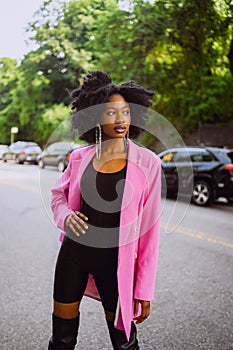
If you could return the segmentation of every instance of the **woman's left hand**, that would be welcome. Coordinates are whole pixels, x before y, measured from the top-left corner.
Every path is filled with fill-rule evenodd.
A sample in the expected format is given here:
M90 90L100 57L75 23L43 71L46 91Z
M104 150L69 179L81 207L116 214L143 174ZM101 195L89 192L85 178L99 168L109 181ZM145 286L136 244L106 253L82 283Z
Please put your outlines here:
M134 308L134 320L136 320L136 324L142 323L143 321L147 319L150 314L150 301L147 301L135 299ZM138 312L139 302L141 305L141 315L137 316Z

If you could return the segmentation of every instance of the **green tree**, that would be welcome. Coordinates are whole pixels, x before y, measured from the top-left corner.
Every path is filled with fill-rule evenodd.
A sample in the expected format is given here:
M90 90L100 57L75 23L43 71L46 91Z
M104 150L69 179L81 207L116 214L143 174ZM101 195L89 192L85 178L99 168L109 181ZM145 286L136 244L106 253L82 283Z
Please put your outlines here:
M61 103L62 104L55 104L50 107L44 110L40 115L36 117L35 122L36 126L35 135L35 140L38 140L43 147L48 141L55 142L61 140L61 139L66 140L72 140L72 135L69 127L64 128L64 124L67 123L69 126L70 116L70 111L68 107Z
M0 130L1 128L0 141L2 143L10 143L10 129L14 126L18 126L18 119L16 111L15 113L15 107L13 103L13 99L12 92L15 86L17 81L16 77L17 73L17 61L9 58L2 58L0 61ZM8 108L12 105L14 108Z
M103 14L112 9L112 5L115 1L83 0L64 2L60 2L52 0L44 2L37 14L38 18L29 25L28 31L32 33L31 40L40 47L36 50L37 61L41 74L45 75L50 81L50 85L53 97L50 103L59 103L64 101L68 104L69 98L66 89L70 89L76 87L82 79L83 74L90 70L94 69L93 61L94 51L92 47L89 43L92 39L91 34L96 25L96 21L100 14Z
M226 121L232 118L232 109L233 91L232 87L233 63L233 5L231 0L165 0L151 1L137 0L131 1L131 6L124 11L120 6L121 1L111 0L79 0L73 1L45 0L27 29L36 48L26 55L18 67L15 62L6 59L0 62L0 73L1 77L0 88L1 99L0 106L0 125L5 135L10 126L18 125L20 129L19 137L27 139L35 139L44 143L46 138L62 120L70 103L69 91L81 83L84 75L88 70L101 69L110 73L116 83L132 79L148 88L156 91L153 108L166 117L183 133L197 127L198 123ZM2 136L2 140L6 140L9 136ZM43 125L49 130L45 132Z
M131 10L122 10L115 4L110 12L101 15L97 20L96 27L92 35L93 41L88 44L95 48L95 66L100 69L107 70L116 82L126 81L131 79L140 84L144 84L148 88L155 88L155 81L157 64L152 58L152 54L157 44L157 38L163 36L165 32L165 23L163 20L163 15L158 11L154 4L141 0L132 2Z
M215 122L227 120L232 117L232 111L230 105L233 98L232 91L232 80L229 68L229 63L227 56L232 35L232 23L227 8L220 6L221 1L205 0L191 1L184 0L180 1L167 2L167 9L169 13L169 19L166 30L167 34L164 43L164 58L163 62L160 66L160 71L158 75L159 93L159 98L157 102L157 107L159 111L169 116L174 123L178 126L180 130L191 129L202 122Z

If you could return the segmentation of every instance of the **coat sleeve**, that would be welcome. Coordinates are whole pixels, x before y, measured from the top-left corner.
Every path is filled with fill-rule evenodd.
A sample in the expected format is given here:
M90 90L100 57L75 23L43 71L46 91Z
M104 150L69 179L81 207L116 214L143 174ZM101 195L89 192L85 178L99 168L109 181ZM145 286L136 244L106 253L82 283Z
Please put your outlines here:
M64 231L64 222L67 216L73 213L73 210L69 207L68 202L68 197L70 184L70 180L72 167L72 153L71 154L70 160L68 166L51 190L52 194L51 199L51 207L54 217L54 221L56 225L60 230Z
M145 300L149 301L154 299L154 292L158 258L160 227L160 214L161 192L161 165L159 157L156 156L154 164L149 174L147 181L148 184L144 204L138 244L137 264L135 280L134 298L140 300Z

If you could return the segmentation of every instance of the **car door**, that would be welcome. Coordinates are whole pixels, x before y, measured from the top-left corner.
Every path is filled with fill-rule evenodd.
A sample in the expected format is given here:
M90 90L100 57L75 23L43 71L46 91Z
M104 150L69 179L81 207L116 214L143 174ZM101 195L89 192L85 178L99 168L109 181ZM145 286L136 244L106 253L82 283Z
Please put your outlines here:
M215 168L219 166L219 161L207 150L204 149L200 150L192 150L190 154L192 160L194 173L198 175L199 174L208 174Z
M163 189L165 189L166 187L167 192L173 193L177 193L178 183L177 170L176 165L174 161L174 157L176 153L175 151L168 151L163 153L160 157L163 171L162 181L163 185Z
M164 171L164 175L166 180L167 191L171 193L178 193L178 191L183 193L189 191L192 186L193 178L193 174L192 163L190 157L189 150L185 148L181 149L171 150L163 154L161 158L163 171Z
M178 191L179 191L186 194L192 190L193 178L193 164L190 155L190 149L188 148L182 148L184 149L177 150L177 151L174 155L174 160L176 168L177 177L177 181Z
M56 166L58 166L59 162L64 162L65 156L69 148L69 143L62 142L58 142L60 143L57 143L55 148L54 151L53 165Z
M11 144L8 149L8 151L5 156L5 159L8 160L14 160L15 158L15 154L16 146L15 144Z
M43 160L45 165L53 166L54 164L54 156L55 144L52 144L46 148L43 155Z

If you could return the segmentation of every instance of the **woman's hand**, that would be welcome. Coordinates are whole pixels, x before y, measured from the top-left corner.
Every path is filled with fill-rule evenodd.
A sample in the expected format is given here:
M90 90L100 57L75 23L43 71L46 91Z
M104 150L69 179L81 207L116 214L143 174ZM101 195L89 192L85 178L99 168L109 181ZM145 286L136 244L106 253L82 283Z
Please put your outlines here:
M70 229L76 236L80 236L80 234L85 234L87 229L88 229L88 224L87 226L86 222L88 219L85 215L77 211L74 212L74 213L66 217L64 225L66 229Z
M136 320L136 324L137 324L141 323L147 319L150 314L150 301L147 301L135 299L134 310L134 320ZM139 302L141 305L141 315L137 316L138 312Z

